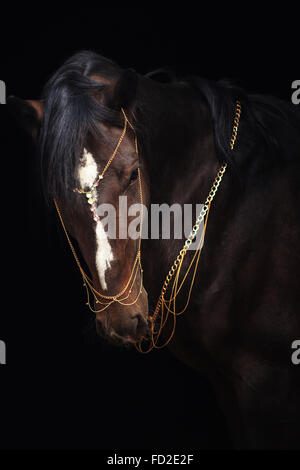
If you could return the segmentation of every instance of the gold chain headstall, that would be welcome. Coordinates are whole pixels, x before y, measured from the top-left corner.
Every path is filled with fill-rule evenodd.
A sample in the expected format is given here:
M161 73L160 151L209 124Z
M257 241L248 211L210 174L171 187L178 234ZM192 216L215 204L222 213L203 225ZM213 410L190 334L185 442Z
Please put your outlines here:
M143 282L143 271L141 263L141 243L142 231L143 209L143 201L142 186L140 168L138 168L138 177L141 211L140 235L138 242L138 247L131 273L127 282L120 292L111 296L104 295L95 289L91 280L82 267L65 225L60 209L56 200L54 198L54 203L62 226L66 236L67 240L83 279L83 285L86 290L87 300L86 304L94 314L102 312L115 302L125 306L134 305L138 300L142 292ZM86 191L75 189L75 192L85 195L93 213L93 219L96 221L100 220L96 212L94 193L99 184L103 179L104 175L114 159L127 131L128 124L134 132L135 136L135 149L138 156L138 149L137 140L134 128L128 119L123 107L122 112L124 119L124 127L115 149L103 170L96 178L91 187ZM140 270L140 285L137 294L134 299L130 299L135 282ZM100 304L99 310L95 310L91 304L91 295L94 299L96 304Z
M142 338L136 345L137 350L142 353L149 353L153 348L160 349L169 344L175 332L176 318L185 312L189 304L204 240L210 208L227 167L225 162L220 168L201 211L190 233L167 275L165 280L153 315L149 317L151 324L150 337ZM94 287L92 281L83 269L70 238L57 202L54 198L54 203L67 240L83 279L83 284L86 290L88 306L92 312L97 313L104 311L115 302L127 306L135 304L142 292L143 282L143 271L141 261L141 246L143 211L143 198L140 168L138 168L138 176L141 211L140 233L137 252L129 278L122 290L118 294L111 296L106 296L97 291ZM135 133L135 145L137 156L138 152L137 139L133 125L129 121L123 108L121 108L124 118L124 127L116 147L109 160L88 191L74 189L81 194L85 194L93 212L94 221L99 221L94 204L94 192L103 178L107 170L115 157L127 131L128 124ZM198 246L182 280L178 281L184 259L189 248L196 236L203 221L204 226ZM194 265L192 276L185 305L181 311L176 312L176 299ZM237 101L230 146L233 151L236 141L241 113L241 104ZM161 345L157 343L170 314L174 317L170 335ZM140 286L135 299L128 301L139 270L140 270ZM92 308L90 298L92 294L96 303L102 305L98 311ZM170 297L166 299L166 294L173 279L173 283L170 292ZM141 348L144 342L150 343L146 349Z

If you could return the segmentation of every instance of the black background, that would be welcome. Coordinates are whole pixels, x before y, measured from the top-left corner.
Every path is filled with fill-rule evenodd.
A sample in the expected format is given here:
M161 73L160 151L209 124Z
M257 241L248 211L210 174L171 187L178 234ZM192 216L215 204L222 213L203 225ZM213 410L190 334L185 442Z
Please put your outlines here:
M46 211L41 198L31 141L8 114L5 106L1 106L1 230L3 237L1 259L1 269L3 274L0 322L0 338L7 342L7 365L0 368L0 448L88 448L111 449L230 449L231 445L225 423L209 386L204 377L180 363L166 350L142 356L134 351L125 351L109 346L96 337L93 318L85 307L81 280L54 215ZM253 19L246 6L238 18L221 14L216 4L213 12L208 12L201 3L198 11L173 5L175 9L163 12L157 8L78 8L74 6L68 10L41 3L38 11L21 11L16 5L2 12L0 79L6 81L7 93L30 99L38 98L46 79L71 54L82 49L92 49L114 60L124 67L132 67L142 74L162 66L170 66L178 75L194 74L213 79L228 77L235 79L249 91L269 93L290 100L291 82L299 77L297 34L299 22L295 13L291 13L285 23L283 16L277 23L271 10L267 19L257 15Z

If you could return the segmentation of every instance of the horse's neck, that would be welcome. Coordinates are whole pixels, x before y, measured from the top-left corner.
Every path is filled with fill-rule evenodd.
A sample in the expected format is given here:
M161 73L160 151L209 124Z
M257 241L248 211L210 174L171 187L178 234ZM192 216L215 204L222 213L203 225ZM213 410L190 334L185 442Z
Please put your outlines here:
M152 100L148 126L151 128L147 156L147 169L149 174L151 191L151 198L153 202L170 202L187 203L197 200L200 204L208 191L217 171L219 164L215 154L213 135L209 112L205 103L197 93L187 87L174 86L164 87L158 86L152 93Z

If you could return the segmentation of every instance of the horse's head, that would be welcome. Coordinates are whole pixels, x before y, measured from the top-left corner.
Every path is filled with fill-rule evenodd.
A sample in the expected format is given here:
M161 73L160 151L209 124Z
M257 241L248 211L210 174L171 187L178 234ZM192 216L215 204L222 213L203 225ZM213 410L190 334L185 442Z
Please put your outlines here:
M141 153L138 152L134 122L135 97L137 78L134 72L123 71L113 63L95 54L81 53L68 60L51 78L45 88L42 101L25 101L12 98L11 105L18 109L26 127L37 140L41 155L44 181L48 196L57 201L57 206L68 233L76 240L90 272L90 278L84 278L84 282L92 286L90 305L96 312L97 330L111 339L124 343L135 342L147 333L148 304L147 295L142 282L142 272L139 255L140 241L138 236L129 237L127 229L133 219L125 208L141 202L147 203L147 188Z

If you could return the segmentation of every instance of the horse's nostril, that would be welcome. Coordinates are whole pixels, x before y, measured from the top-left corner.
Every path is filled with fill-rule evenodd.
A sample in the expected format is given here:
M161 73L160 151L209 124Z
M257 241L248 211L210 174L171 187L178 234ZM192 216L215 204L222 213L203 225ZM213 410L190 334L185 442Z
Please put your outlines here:
M145 333L145 332L147 328L147 323L146 321L141 314L137 314L131 318L136 322L136 331L138 335Z

